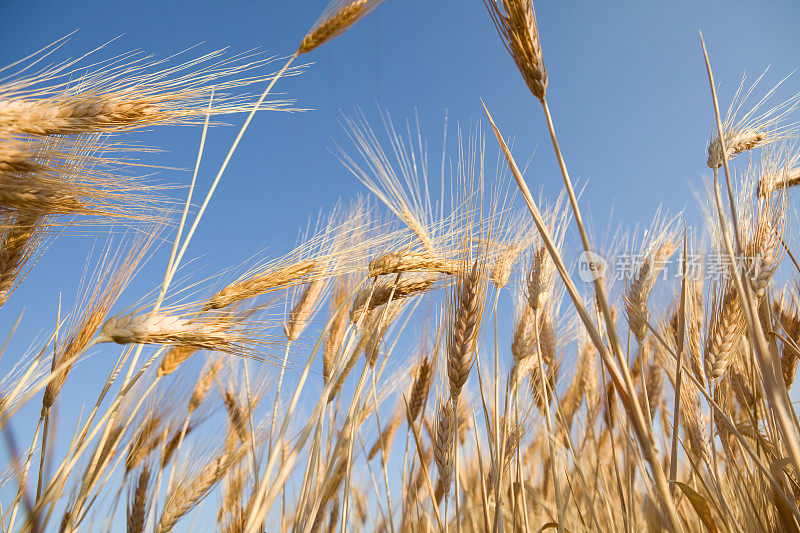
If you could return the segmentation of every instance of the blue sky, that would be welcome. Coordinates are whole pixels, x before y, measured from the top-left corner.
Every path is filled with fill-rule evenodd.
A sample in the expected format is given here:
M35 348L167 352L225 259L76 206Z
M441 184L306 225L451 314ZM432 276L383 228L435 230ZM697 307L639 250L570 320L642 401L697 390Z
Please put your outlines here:
M554 199L562 186L539 104L533 99L498 37L481 1L388 0L352 30L301 59L309 64L304 74L280 81L275 89L311 111L296 114L262 113L256 117L227 172L188 254L198 268L211 272L239 264L265 247L278 253L287 250L310 218L332 207L337 199L350 199L366 190L330 153L336 141L348 146L339 123L340 112L351 113L356 105L377 122L376 106L385 107L398 122L418 113L424 134L430 139L429 155L437 174L444 120L467 127L484 118L480 98L484 100L504 134L515 137L515 151L523 160L535 153L526 176L531 187ZM572 177L587 185L581 205L601 235L609 224L648 224L659 204L673 212L687 207L689 219L696 216L691 191L707 173L705 148L714 120L698 33L703 30L719 86L723 110L744 73L753 78L769 67L764 90L800 66L800 3L743 1L607 2L573 0L535 3L549 80L548 100ZM230 46L232 54L259 47L278 56L290 55L325 6L325 1L37 1L6 0L2 5L0 64L8 64L77 29L60 57L76 56L120 35L98 58L137 48L161 57L200 43L199 52ZM7 331L23 307L27 315L0 367L4 372L38 334L53 324L59 292L71 303L91 238L69 235L56 241L0 314L1 331ZM184 126L142 134L142 142L165 150L147 160L157 165L186 168L193 166L201 128ZM199 180L207 186L237 130L225 126L212 131ZM153 289L160 280L165 258L162 252L133 287L133 298ZM190 172L162 171L154 176L164 182L188 184ZM779 93L786 97L800 90L800 79L794 74ZM105 376L111 360L98 362L97 373ZM489 154L496 149L493 138L488 139ZM228 120L239 125L241 116Z
M338 119L358 106L378 125L377 105L384 107L398 122L419 114L434 173L438 173L444 118L465 128L484 118L479 98L484 99L504 134L515 138L515 152L522 161L534 156L526 177L532 190L541 188L553 199L562 186L541 113L499 40L481 1L447 2L389 0L347 33L303 58L309 65L304 75L282 80L275 89L311 111L296 114L264 113L256 117L228 170L190 250L198 269L226 268L238 264L265 248L279 253L292 245L309 220L335 203L365 193L365 189L330 153L336 142L349 146ZM659 204L674 213L686 207L689 220L696 216L691 188L700 186L713 116L697 30L704 31L718 82L723 110L744 74L752 78L771 67L762 85L765 90L800 65L799 4L790 2L538 2L536 8L549 80L548 99L572 177L587 186L582 205L600 239L608 226L647 224ZM11 2L5 2L0 27L4 36L0 64L8 64L77 29L61 57L74 57L118 36L97 58L136 49L162 57L200 43L197 53L230 46L232 54L258 47L278 56L288 56L325 6L323 1ZM58 239L0 315L9 324L26 304L29 314L17 337L25 346L44 325L37 318L43 311L54 317L58 293L63 290L65 303L82 273L82 259L92 242L88 237ZM165 128L134 137L165 151L147 158L156 165L191 169L200 137L200 127ZM213 129L199 178L201 184L209 184L236 131L232 126ZM159 171L153 177L167 183L188 184L189 172ZM165 260L156 262L151 275L143 275L139 291L153 290ZM796 75L786 82L779 94L787 97L799 89ZM36 10L37 24L19 24ZM497 147L490 137L487 144L491 155ZM243 117L232 117L229 122L239 124Z

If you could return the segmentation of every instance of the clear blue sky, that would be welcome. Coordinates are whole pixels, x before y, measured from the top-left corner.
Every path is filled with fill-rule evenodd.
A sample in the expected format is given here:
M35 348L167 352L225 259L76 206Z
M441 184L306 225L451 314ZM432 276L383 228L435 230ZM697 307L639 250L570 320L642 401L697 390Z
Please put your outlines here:
M531 96L496 33L481 0L388 0L352 30L303 58L311 63L305 74L279 82L276 89L312 111L300 114L266 113L257 116L227 172L189 252L198 269L210 272L239 264L266 246L280 253L291 245L310 217L330 208L338 198L349 199L366 190L329 153L335 141L347 141L337 122L341 110L349 114L356 105L376 120L375 105L382 105L398 120L419 114L435 173L438 168L443 117L466 126L484 118L479 98L483 98L504 133L516 137L515 150L524 159L537 150L527 175L532 188L544 187L545 194L554 198L562 186L539 107ZM713 116L697 30L705 33L724 108L744 73L754 77L771 65L764 89L800 66L800 3L745 1L537 1L535 5L549 78L548 99L572 176L588 183L582 204L601 234L613 209L613 224L648 223L659 204L672 211L694 206L689 186L700 187ZM119 35L123 36L96 57L101 58L136 48L161 57L199 43L203 52L228 46L235 53L259 47L278 55L290 55L325 6L325 1L107 1L5 1L0 9L0 64L10 63L77 29L61 56L77 56ZM3 373L40 331L51 328L60 291L69 310L90 238L69 235L55 243L0 314L1 332L7 331L25 303L26 316L9 353L0 362ZM168 128L141 136L144 143L166 150L148 159L154 164L187 168L193 165L201 128ZM199 179L208 185L236 131L229 126L213 131ZM158 284L165 260L162 253L123 303L129 303ZM165 170L155 176L162 181L187 184L191 174ZM800 90L800 78L795 74L780 93L786 96ZM106 376L111 360L96 363L98 375ZM494 154L494 139L486 140Z
M554 198L562 186L540 111L499 40L481 1L433 2L426 0L388 0L353 29L303 58L311 63L304 75L281 81L275 89L314 111L298 114L264 113L256 117L226 175L189 253L201 270L235 266L265 247L278 252L288 249L310 217L330 208L338 198L349 199L366 190L330 155L335 139L347 145L337 119L359 105L377 124L376 105L384 106L396 120L412 117L416 108L429 141L433 171L437 172L445 112L451 125L470 125L483 118L479 99L483 97L505 135L516 137L515 151L524 160L537 150L527 176L533 190L543 185L545 194ZM659 204L674 212L688 206L690 218L695 210L689 186L699 186L705 167L705 149L713 118L697 30L703 30L719 84L723 108L745 73L754 78L770 65L764 89L800 66L800 4L793 2L602 2L573 0L535 3L549 80L548 98L572 177L588 183L583 204L601 235L613 211L613 224L647 224ZM199 43L202 52L229 46L234 53L260 47L277 55L289 55L325 6L324 1L164 1L160 2L56 1L9 1L2 5L0 63L8 64L77 29L61 57L76 56L120 35L98 58L138 48L159 58ZM59 290L67 303L81 271L89 238L60 238L0 314L0 320L9 325L26 303L29 314L17 338L26 346L37 330L50 327L39 320L43 311L53 318ZM166 150L147 159L154 164L190 169L194 162L201 128L167 128L140 136L143 143ZM208 185L236 131L227 126L213 130L199 179ZM188 184L189 172L161 171L153 177L169 183ZM149 291L156 285L164 260L160 261L138 290ZM793 76L783 87L784 97L800 89L800 78Z

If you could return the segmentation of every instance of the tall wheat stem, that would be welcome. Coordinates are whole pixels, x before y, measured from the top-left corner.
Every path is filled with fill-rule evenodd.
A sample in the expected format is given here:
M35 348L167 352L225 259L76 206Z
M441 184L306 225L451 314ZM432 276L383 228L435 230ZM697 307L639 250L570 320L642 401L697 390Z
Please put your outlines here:
M554 491L558 517L558 530L563 533L564 527L564 518L565 516L556 463L555 446L555 437L552 428L550 409L550 396L551 392L548 387L541 350L539 335L539 317L540 309L534 310L534 332L539 370L540 382L543 398L546 428L548 435L548 443L553 480Z
M271 418L269 443L268 450L269 454L272 450L276 417L284 376L286 366L288 363L288 358L291 344L291 340L287 339L285 351L280 371L276 392L272 415Z
M517 184L528 207L537 228L580 317L593 343L597 348L624 405L631 415L637 438L653 473L656 489L661 497L661 504L665 507L666 515L665 519L673 531L681 531L681 523L659 462L652 445L652 434L645 425L641 408L635 396L632 380L625 364L620 368L618 363L623 362L619 344L615 331L612 317L610 331L605 331L609 338L616 362L612 356L592 320L543 220L540 212L509 149L487 109L484 104L485 110ZM608 312L604 314L607 325L612 316L603 294L603 290L600 280L595 280L597 298L601 305L605 304Z
M498 329L497 308L501 289L498 287L496 293L492 314L493 314L494 332L494 418L494 430L493 434L495 455L500 462L500 445L501 447L499 405L500 401L499 396L499 360ZM498 468L495 482L495 492L496 504L494 516L494 527L496 531L502 531L502 514L500 511L501 494L499 488L502 469Z

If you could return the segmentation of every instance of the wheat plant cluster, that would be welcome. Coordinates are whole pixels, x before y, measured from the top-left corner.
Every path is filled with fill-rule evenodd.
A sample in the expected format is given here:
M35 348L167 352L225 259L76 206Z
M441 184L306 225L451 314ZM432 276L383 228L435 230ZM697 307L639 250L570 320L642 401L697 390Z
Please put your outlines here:
M800 426L789 396L800 358L800 293L791 281L800 271L790 243L790 189L800 182L794 116L800 96L776 102L775 91L744 83L732 102L718 102L705 43L710 137L707 147L709 184L699 196L702 223L688 228L681 213L663 213L600 247L581 215L581 189L570 178L548 103L547 44L540 41L532 0L485 0L486 24L493 24L541 113L564 184L554 199L533 193L535 168L526 174L484 100L485 126L458 132L440 195L431 193L425 140L414 126L396 127L387 113L373 126L360 112L343 117L344 139L334 150L339 160L370 192L364 198L342 199L330 212L313 218L294 249L261 255L243 267L222 262L200 267L191 243L220 183L238 178L225 171L255 114L295 109L291 101L274 99L274 85L306 68L292 65L361 21L381 0L335 0L299 42L296 52L280 60L257 53L212 53L152 60L133 53L98 60L105 47L77 60L54 61L68 41L59 41L3 69L0 92L0 303L5 304L55 240L94 233L101 251L87 258L77 302L59 301L55 316L30 317L46 332L23 354L2 348L14 365L0 382L0 428L3 444L1 531L341 531L412 532L437 531L797 531L800 524ZM154 179L141 146L131 142L140 131L188 124L203 132L190 184L168 188ZM197 184L207 130L232 113L239 130L208 190ZM616 256L633 257L630 274L619 279L600 261L580 265L576 258ZM162 277L140 280L157 247L169 251ZM85 379L87 368L99 357L114 364L105 380ZM19 321L2 326L9 341Z

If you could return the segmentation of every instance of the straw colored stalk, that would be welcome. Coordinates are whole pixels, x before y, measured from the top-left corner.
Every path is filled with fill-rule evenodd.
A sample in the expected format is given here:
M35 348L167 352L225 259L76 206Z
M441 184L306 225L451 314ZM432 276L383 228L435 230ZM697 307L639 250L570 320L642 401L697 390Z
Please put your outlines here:
M330 379L333 369L333 364L341 349L346 329L349 322L348 309L344 304L347 298L349 291L349 285L346 277L342 277L336 284L330 302L331 324L330 329L325 341L323 356L323 380L326 385Z
M369 265L368 276L373 277L388 274L393 274L410 271L433 272L453 275L457 270L457 265L446 261L437 255L432 254L427 251L413 251L410 247L406 247L397 251L388 253L371 261Z
M398 281L395 276L390 280L383 279L370 286L364 288L355 296L350 314L351 322L356 322L363 313L368 313L391 300L399 300L431 290L439 279L439 275L430 273L403 275Z
M667 261L677 249L677 244L674 240L668 239L650 250L639 267L633 279L626 289L626 308L630 327L640 347L648 333L647 323L649 319L648 300L659 274L663 269Z
M300 55L311 51L341 34L375 8L383 0L333 0L321 17L304 37L296 53Z
M374 316L369 335L362 334L361 342L359 344L359 349L363 349L367 360L370 366L374 368L380 353L380 349L384 337L390 327L405 308L405 302L399 302L393 301L384 306L386 312L384 313L382 309L375 310L370 314Z
M531 92L540 101L544 100L548 82L535 15L531 0L483 0L486 6L506 48L511 55Z
M544 384L546 388L546 391L542 389L543 380L542 379L542 373L536 357L530 357L530 385L535 405L541 413L545 413L547 406L552 403L555 395L555 388L558 377L558 370L557 365L552 364L543 365L545 376ZM548 405L545 404L545 397L548 401Z
M464 271L453 286L450 303L450 313L452 317L448 332L447 359L447 369L451 396L456 402L467 379L474 359L486 295L485 264L481 262L480 258L476 258L470 267Z

